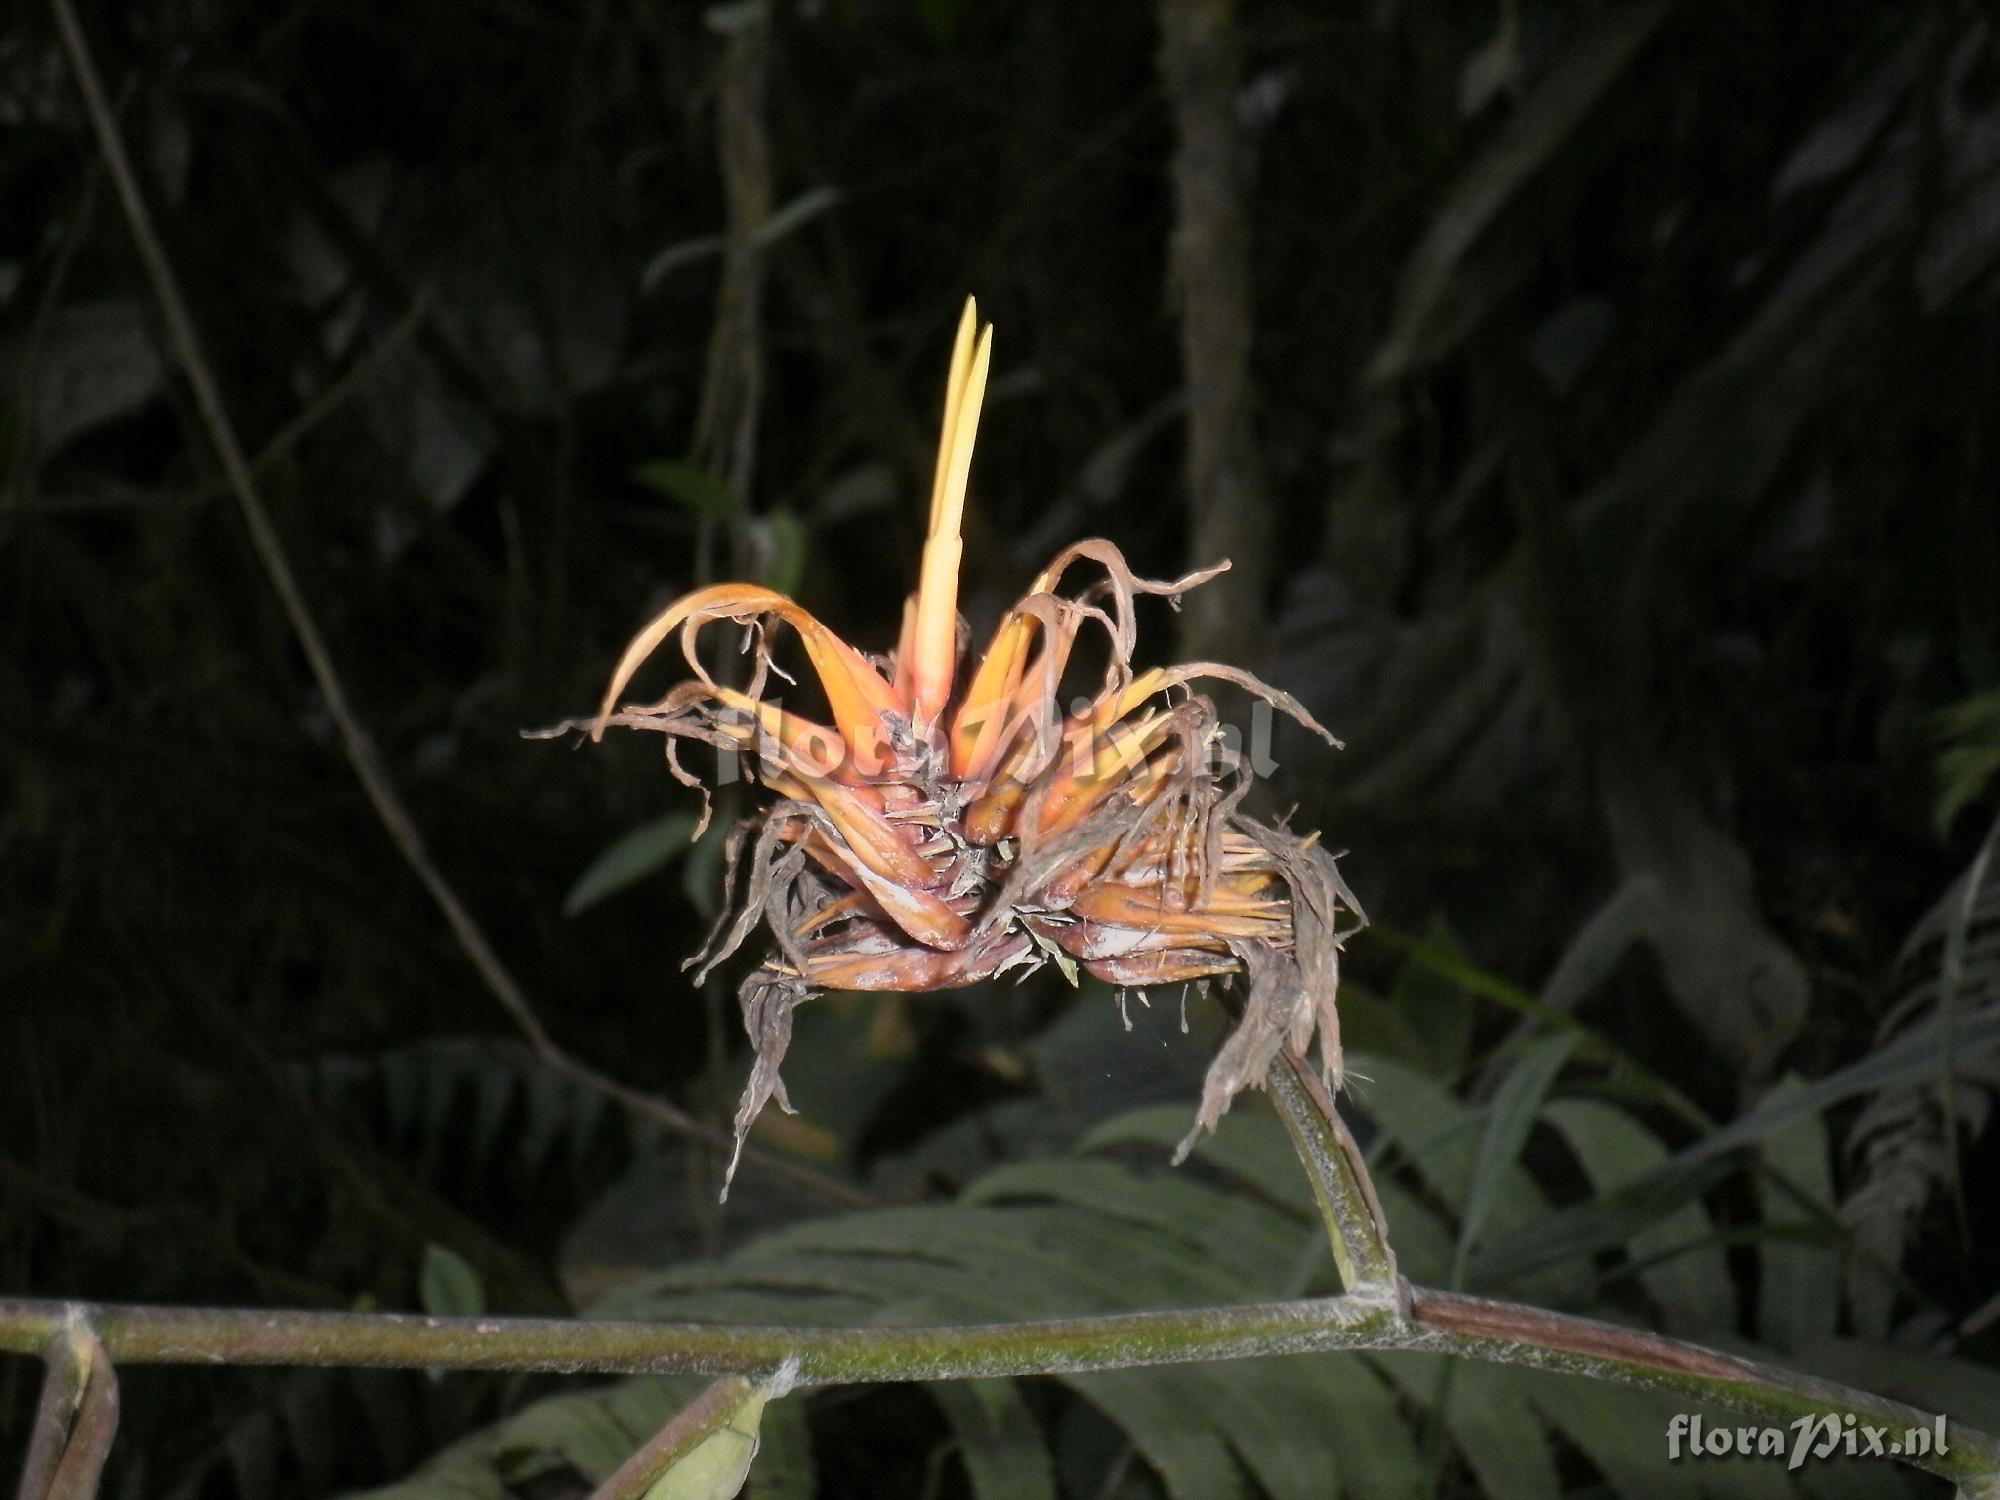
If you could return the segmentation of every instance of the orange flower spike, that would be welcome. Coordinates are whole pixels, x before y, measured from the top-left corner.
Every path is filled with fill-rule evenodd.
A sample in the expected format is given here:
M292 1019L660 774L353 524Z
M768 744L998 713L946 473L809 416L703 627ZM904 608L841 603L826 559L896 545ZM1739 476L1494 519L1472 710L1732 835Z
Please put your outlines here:
M979 331L975 345L976 304L968 298L957 336L948 384L928 536L924 549L909 670L909 709L920 734L939 723L949 702L956 671L957 597L962 546L961 526L969 471L991 358L991 326Z

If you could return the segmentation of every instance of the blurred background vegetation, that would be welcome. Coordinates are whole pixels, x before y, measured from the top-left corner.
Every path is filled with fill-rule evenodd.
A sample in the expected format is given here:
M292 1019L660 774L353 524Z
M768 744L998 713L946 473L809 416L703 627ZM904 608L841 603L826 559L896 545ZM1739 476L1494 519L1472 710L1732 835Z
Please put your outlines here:
M707 1121L726 1121L745 1065L728 987L696 993L678 972L716 906L719 858L647 743L576 752L517 733L591 708L619 646L653 606L703 580L762 578L868 647L888 647L919 550L944 355L966 291L999 326L967 543L966 613L982 629L1062 542L1104 534L1155 577L1231 555L1235 571L1153 625L1147 659L1224 654L1300 696L1349 746L1337 756L1284 738L1264 805L1325 832L1372 916L1344 995L1357 1125L1377 1160L1406 1271L1791 1359L2000 1429L2000 1227L1990 1106L2000 1079L2000 502L2000 30L1977 3L1686 6L1631 0L1161 0L1149 5L802 0L718 4L95 0L80 6L161 229L311 610L435 857L569 1055ZM22 5L0 41L0 1288L56 1297L805 1320L1019 1316L1325 1289L1332 1275L1278 1127L1249 1101L1188 1169L1167 1173L1220 1019L1053 984L815 1005L785 1070L800 1112L755 1139L818 1173L818 1187L753 1163L718 1209L713 1154L525 1046L373 816L200 427L46 13ZM1665 1466L1663 1402L1410 1356L824 1395L774 1406L753 1493L1017 1497L1934 1492L1881 1466ZM406 1494L578 1495L674 1405L680 1386L385 1374L130 1370L112 1495L314 1497L405 1480ZM36 1372L0 1367L0 1436L21 1434Z

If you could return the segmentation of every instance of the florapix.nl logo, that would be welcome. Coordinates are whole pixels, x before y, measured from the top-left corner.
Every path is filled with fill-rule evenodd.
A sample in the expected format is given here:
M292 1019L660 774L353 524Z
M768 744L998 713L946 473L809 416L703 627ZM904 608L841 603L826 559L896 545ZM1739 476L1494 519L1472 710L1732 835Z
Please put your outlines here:
M1699 1414L1679 1413L1669 1421L1666 1434L1669 1460L1762 1456L1783 1457L1789 1470L1799 1470L1809 1458L1822 1460L1837 1456L1855 1458L1910 1458L1949 1453L1944 1416L1933 1416L1927 1425L1899 1427L1866 1423L1852 1413L1809 1413L1781 1426L1736 1426L1707 1423Z

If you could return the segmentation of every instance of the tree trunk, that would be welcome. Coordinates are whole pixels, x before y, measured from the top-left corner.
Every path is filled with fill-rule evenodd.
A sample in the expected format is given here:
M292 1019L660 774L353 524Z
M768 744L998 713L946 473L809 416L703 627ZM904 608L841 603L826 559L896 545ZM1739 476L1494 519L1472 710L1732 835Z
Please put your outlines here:
M1228 557L1234 571L1189 597L1183 624L1183 654L1257 667L1265 649L1265 602L1271 567L1272 519L1261 476L1253 421L1250 364L1253 310L1247 217L1249 157L1236 112L1242 63L1233 0L1158 0L1159 65L1177 133L1172 170L1176 216L1168 296L1179 317L1187 401L1187 470L1190 563L1201 566Z

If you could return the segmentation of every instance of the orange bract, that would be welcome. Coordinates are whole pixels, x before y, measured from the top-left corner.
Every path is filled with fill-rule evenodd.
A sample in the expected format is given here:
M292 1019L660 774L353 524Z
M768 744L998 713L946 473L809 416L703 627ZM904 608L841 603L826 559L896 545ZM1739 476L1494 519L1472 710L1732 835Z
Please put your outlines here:
M1362 918L1332 859L1316 845L1240 813L1249 773L1222 738L1212 702L1188 686L1201 677L1226 679L1336 743L1297 701L1232 668L1201 662L1132 675L1137 595L1177 596L1217 575L1227 563L1163 583L1136 578L1110 541L1080 541L1058 556L1002 620L975 669L961 671L956 605L966 487L992 352L969 299L952 353L926 547L896 651L880 666L786 596L749 584L722 584L690 593L653 619L628 645L589 729L594 739L613 723L667 734L673 774L699 787L670 751L688 738L741 753L776 800L728 835L732 907L697 960L704 975L764 923L778 950L743 983L740 1000L758 1058L736 1119L738 1144L767 1099L786 1103L778 1074L796 1005L822 989L936 990L1053 963L1129 987L1247 975L1241 1018L1210 1069L1195 1129L1212 1128L1237 1092L1259 1083L1282 1045L1303 1053L1317 1032L1324 1068L1337 1083L1341 1063L1334 1001L1340 940ZM835 722L818 725L767 701L770 629L782 623L797 631ZM754 672L742 690L714 682L696 652L701 627L722 619L749 627ZM652 705L618 707L636 671L678 629L692 677ZM1108 639L1108 666L1095 698L1066 716L1057 697L1080 634L1094 627ZM1062 592L1067 574L1086 563L1102 576L1082 590Z

